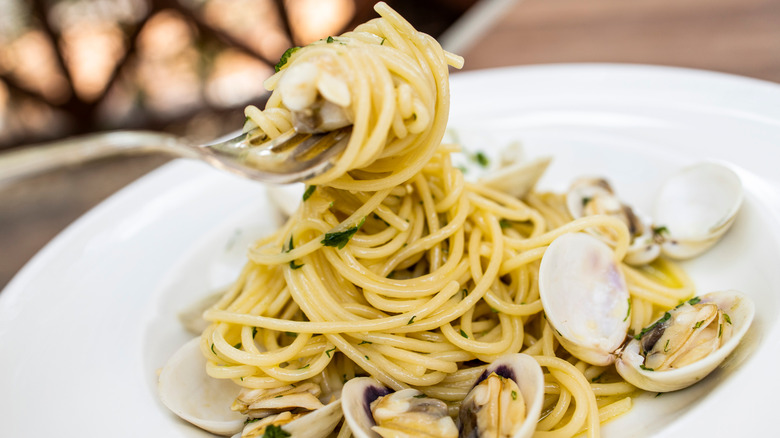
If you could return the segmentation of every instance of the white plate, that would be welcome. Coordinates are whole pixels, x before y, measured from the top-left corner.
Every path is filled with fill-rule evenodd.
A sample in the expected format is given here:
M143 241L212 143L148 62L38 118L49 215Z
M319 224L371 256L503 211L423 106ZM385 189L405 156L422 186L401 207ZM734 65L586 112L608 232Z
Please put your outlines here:
M605 426L604 436L694 436L757 435L775 427L773 401L780 388L775 369L780 360L780 181L774 170L780 162L780 86L716 73L654 67L601 65L562 65L514 68L458 74L452 78L451 125L471 149L492 150L520 140L530 156L551 154L556 157L541 185L560 190L577 174L603 174L610 178L624 198L644 207L663 176L682 166L703 159L723 159L735 165L746 186L746 200L734 228L715 249L686 266L701 291L735 288L755 298L758 314L744 346L716 373L690 389L654 398L652 394L637 398L633 411ZM41 251L0 294L0 428L3 436L200 436L207 435L174 418L156 399L156 371L188 336L178 325L175 314L187 304L229 282L243 262L243 250L250 241L273 228L277 220L268 203L263 187L186 161L177 161L142 178L82 217Z

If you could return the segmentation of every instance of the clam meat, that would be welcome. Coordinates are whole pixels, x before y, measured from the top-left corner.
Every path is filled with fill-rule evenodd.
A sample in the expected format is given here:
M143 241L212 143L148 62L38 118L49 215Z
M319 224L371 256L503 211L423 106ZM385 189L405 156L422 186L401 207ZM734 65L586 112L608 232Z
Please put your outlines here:
M755 307L748 297L737 291L714 292L693 298L664 313L662 317L626 341L630 315L629 295L616 260L607 244L589 234L581 233L567 233L554 240L545 252L540 266L539 281L540 294L546 317L563 347L577 358L595 365L616 364L616 370L626 381L642 389L661 392L682 389L702 379L717 367L736 347L752 322Z

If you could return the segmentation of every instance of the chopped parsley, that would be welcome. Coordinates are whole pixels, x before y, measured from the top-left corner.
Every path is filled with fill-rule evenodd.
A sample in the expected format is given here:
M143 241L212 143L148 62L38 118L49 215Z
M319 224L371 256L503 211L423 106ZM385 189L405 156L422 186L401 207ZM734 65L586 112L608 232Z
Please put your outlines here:
M275 72L279 72L284 65L286 64L293 53L294 53L301 48L299 47L291 47L284 52L279 61L274 67L275 71Z
M501 228L507 228L512 226L512 222L506 219L504 219L502 218L499 222Z
M300 265L295 263L295 260L291 260L293 261L290 261L289 265L291 269L296 270L304 266L304 264L300 264ZM286 252L289 252L294 249L293 238L292 234L289 240L288 248Z
M582 207L585 207L592 199L592 197L583 197L582 200Z
M274 425L270 425L266 427L266 428L262 438L286 438L292 435L288 432L284 431L280 426Z
M311 365L307 363L307 364L302 367L298 368L301 369L305 369L309 367Z
M415 318L416 318L416 315L413 315L409 320L407 323L407 325L409 325L413 323Z
M415 395L412 397L419 399L425 398L428 397L424 394L417 394L419 395Z
M306 189L302 196L302 201L307 201L314 192L318 186L314 185L309 185Z
M517 392L513 390L512 392L511 390L511 396L513 400L516 400L517 398Z
M665 312L665 313L662 318L661 318L648 327L642 329L639 334L635 335L635 337L634 338L638 340L645 334L656 327L658 325L670 319L671 318L671 314L669 312Z
M654 371L654 369L653 368L649 368L644 365L645 364L641 364L640 367L642 370L649 371Z
M253 327L252 330L252 337L254 338L256 336L258 329L258 327Z
M702 321L698 321L694 326L693 329L697 329L701 327L701 326L704 322L704 320L700 320Z
M732 322L729 315L724 312L723 315L725 320L728 324L732 324Z
M692 298L687 302L691 305L694 305L700 302L701 300L701 298L697 296Z
M623 321L626 321L628 318L631 312L632 306L632 300L630 296L627 301L628 303L628 307L626 315Z
M214 344L212 343L210 348L213 354L216 355L217 355L214 349Z
M247 418L244 422L245 425L248 424L256 422L262 419L260 418Z
M287 334L285 335L292 337L297 337L298 335L298 334L294 332L288 332L290 331L284 333Z
M358 224L343 231L333 232L326 233L321 243L325 246L337 247L338 249L342 249L362 226L366 220L364 216Z
M365 341L361 341L358 345L368 344L372 344L372 342L368 341L367 341L363 340Z
M591 379L591 382L596 382L602 377L604 373L602 373L600 374L595 377Z
M383 45L386 39L386 38L383 37L381 43L380 41L380 45Z
M236 344L232 347L236 349L241 349L242 347L242 343L240 342Z
M665 226L658 226L652 228L652 232L654 236L656 236L660 237L669 232L667 227Z
M663 352L664 350L664 352L668 352L669 351L668 348L670 340L671 339L667 339L666 343L665 344Z
M723 326L722 324L719 324L718 337L719 338L721 338L722 334L722 330Z
M328 43L332 43L334 42L334 38L332 36L328 36L326 42Z
M473 155L473 158L479 165L483 167L487 167L489 164L489 160L488 158L483 152L479 151Z
M469 337L466 332L462 329L460 329L460 332L461 336L468 339Z
M331 357L331 353L336 350L336 347L331 348L333 349L326 350L326 353L329 359Z

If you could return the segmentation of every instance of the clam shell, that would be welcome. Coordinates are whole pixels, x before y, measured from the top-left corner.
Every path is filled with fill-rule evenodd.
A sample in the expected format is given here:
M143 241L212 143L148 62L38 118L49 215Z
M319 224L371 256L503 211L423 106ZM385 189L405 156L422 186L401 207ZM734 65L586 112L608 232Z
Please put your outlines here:
M728 314L733 325L731 337L719 348L705 358L693 363L677 369L664 371L650 371L641 369L640 365L644 364L644 358L640 353L640 345L639 340L634 339L630 341L621 353L616 363L616 368L619 374L628 382L644 390L658 392L664 392L678 390L694 384L705 377L722 363L725 358L735 349L747 331L753 319L755 311L753 301L740 292L733 291L714 292L700 296L701 302L717 304L719 308Z
M608 365L614 362L614 352L622 345L629 326L629 294L625 280L611 248L597 238L585 233L568 233L557 238L547 248L541 262L539 274L539 292L547 320L555 330L555 335L566 349L575 356L593 365Z
M656 225L666 227L668 234L667 242L662 245L664 254L675 259L685 259L697 256L713 246L732 225L741 205L743 197L742 183L736 173L727 167L713 162L706 162L685 168L665 181L656 198L653 217Z
M527 354L518 353L500 357L490 364L473 385L476 386L493 372L505 378L512 379L517 384L526 406L526 415L524 423L511 438L526 438L533 435L541 413L544 395L544 378L542 370L537 361ZM462 411L465 405L461 405ZM463 436L463 430L460 435Z
M181 418L203 429L218 435L232 435L241 431L244 425L245 416L229 409L241 388L229 380L215 379L206 374L206 359L200 352L200 337L196 337L185 344L168 360L159 377L158 389L161 400L165 406Z

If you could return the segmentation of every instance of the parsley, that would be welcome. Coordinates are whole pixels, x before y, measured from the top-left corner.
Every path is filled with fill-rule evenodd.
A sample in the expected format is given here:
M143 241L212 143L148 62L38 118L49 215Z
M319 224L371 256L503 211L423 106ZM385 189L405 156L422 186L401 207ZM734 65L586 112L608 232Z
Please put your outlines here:
M656 398L662 395L663 393L660 392L656 394L655 397Z
M253 327L252 332L252 337L254 338L256 336L258 329L258 327Z
M383 37L381 42L380 45L383 45L386 39Z
M236 349L241 349L242 347L242 343L240 342L236 344L232 347Z
M691 305L694 305L700 302L701 300L701 298L697 296L692 298L687 302Z
M600 374L595 377L591 379L591 382L595 382L599 380L603 375L605 373L602 373Z
M722 324L719 324L718 337L719 338L721 338L722 334L722 330L723 326Z
M585 207L592 199L592 197L586 197L582 198L582 207Z
M628 307L626 315L623 321L626 321L628 318L630 314L632 306L632 301L630 296L627 301L628 301Z
M729 316L729 315L724 312L723 315L725 320L728 324L732 324L732 322Z
M670 340L671 339L667 339L666 343L664 347L664 352L668 352L669 351L668 348Z
M298 368L301 369L305 369L309 367L310 365L311 364L308 364L304 365L305 366Z
M654 371L654 369L653 368L649 368L644 365L645 364L641 364L640 367L642 370L649 371Z
M368 341L367 341L363 340L365 341L361 341L358 345L368 344L372 344L372 342Z
M487 167L489 164L489 160L485 154L483 152L479 151L479 152L475 153L473 157L473 158L479 165L483 167Z
M289 332L285 332L286 335L292 337L297 337L298 335L297 333L291 332L287 331Z
M314 192L316 190L317 186L315 185L311 185L306 188L306 189L303 195L302 194L302 199L303 201L307 201Z
M326 353L329 359L331 356L331 352L335 351L336 349L336 347L331 348L333 349L326 350Z
M245 425L248 424L256 422L262 419L263 418L247 418L244 423Z
M416 315L413 315L408 322L407 325L409 325L413 323L415 318L416 318Z
M329 43L333 43L334 40L332 36L328 36L326 42Z
M700 320L702 321L698 321L694 326L693 329L697 329L700 328L704 321L705 320Z
M299 47L291 47L285 51L281 57L279 62L275 65L274 70L275 68L275 72L279 72L284 65L286 64L293 53L294 53L301 48Z
M343 231L334 232L326 233L321 243L325 246L337 247L338 249L342 249L359 229L361 228L365 221L365 216L357 225L349 228Z
M370 360L369 356L367 355L364 356L366 360Z
M270 425L266 427L266 428L262 438L286 438L292 435L288 432L284 431L280 426L274 425Z
M415 395L412 397L419 399L428 397L424 394L417 394L419 395Z
M212 342L211 346L211 350L214 355L217 355L214 349L214 345Z
M281 398L285 395L278 395L273 398Z
M642 336L654 328L658 325L670 319L671 318L671 314L669 312L665 312L665 313L662 318L661 318L648 327L642 329L639 334L635 335L635 339L639 340Z
M304 264L300 264L300 265L295 263L295 260L291 260L293 261L290 261L289 265L291 269L296 270L304 266ZM288 248L286 252L289 252L294 249L293 241L293 237L291 234L289 241Z
M657 226L659 227L654 227L653 226L652 231L655 236L660 236L669 232L667 227L665 226Z
M512 392L511 390L511 396L513 400L516 400L517 398L517 392L513 390Z
M512 225L511 221L502 218L499 222L500 226L502 229L507 228L512 226Z
M460 329L460 332L461 336L468 339L469 338L465 331L462 329Z

